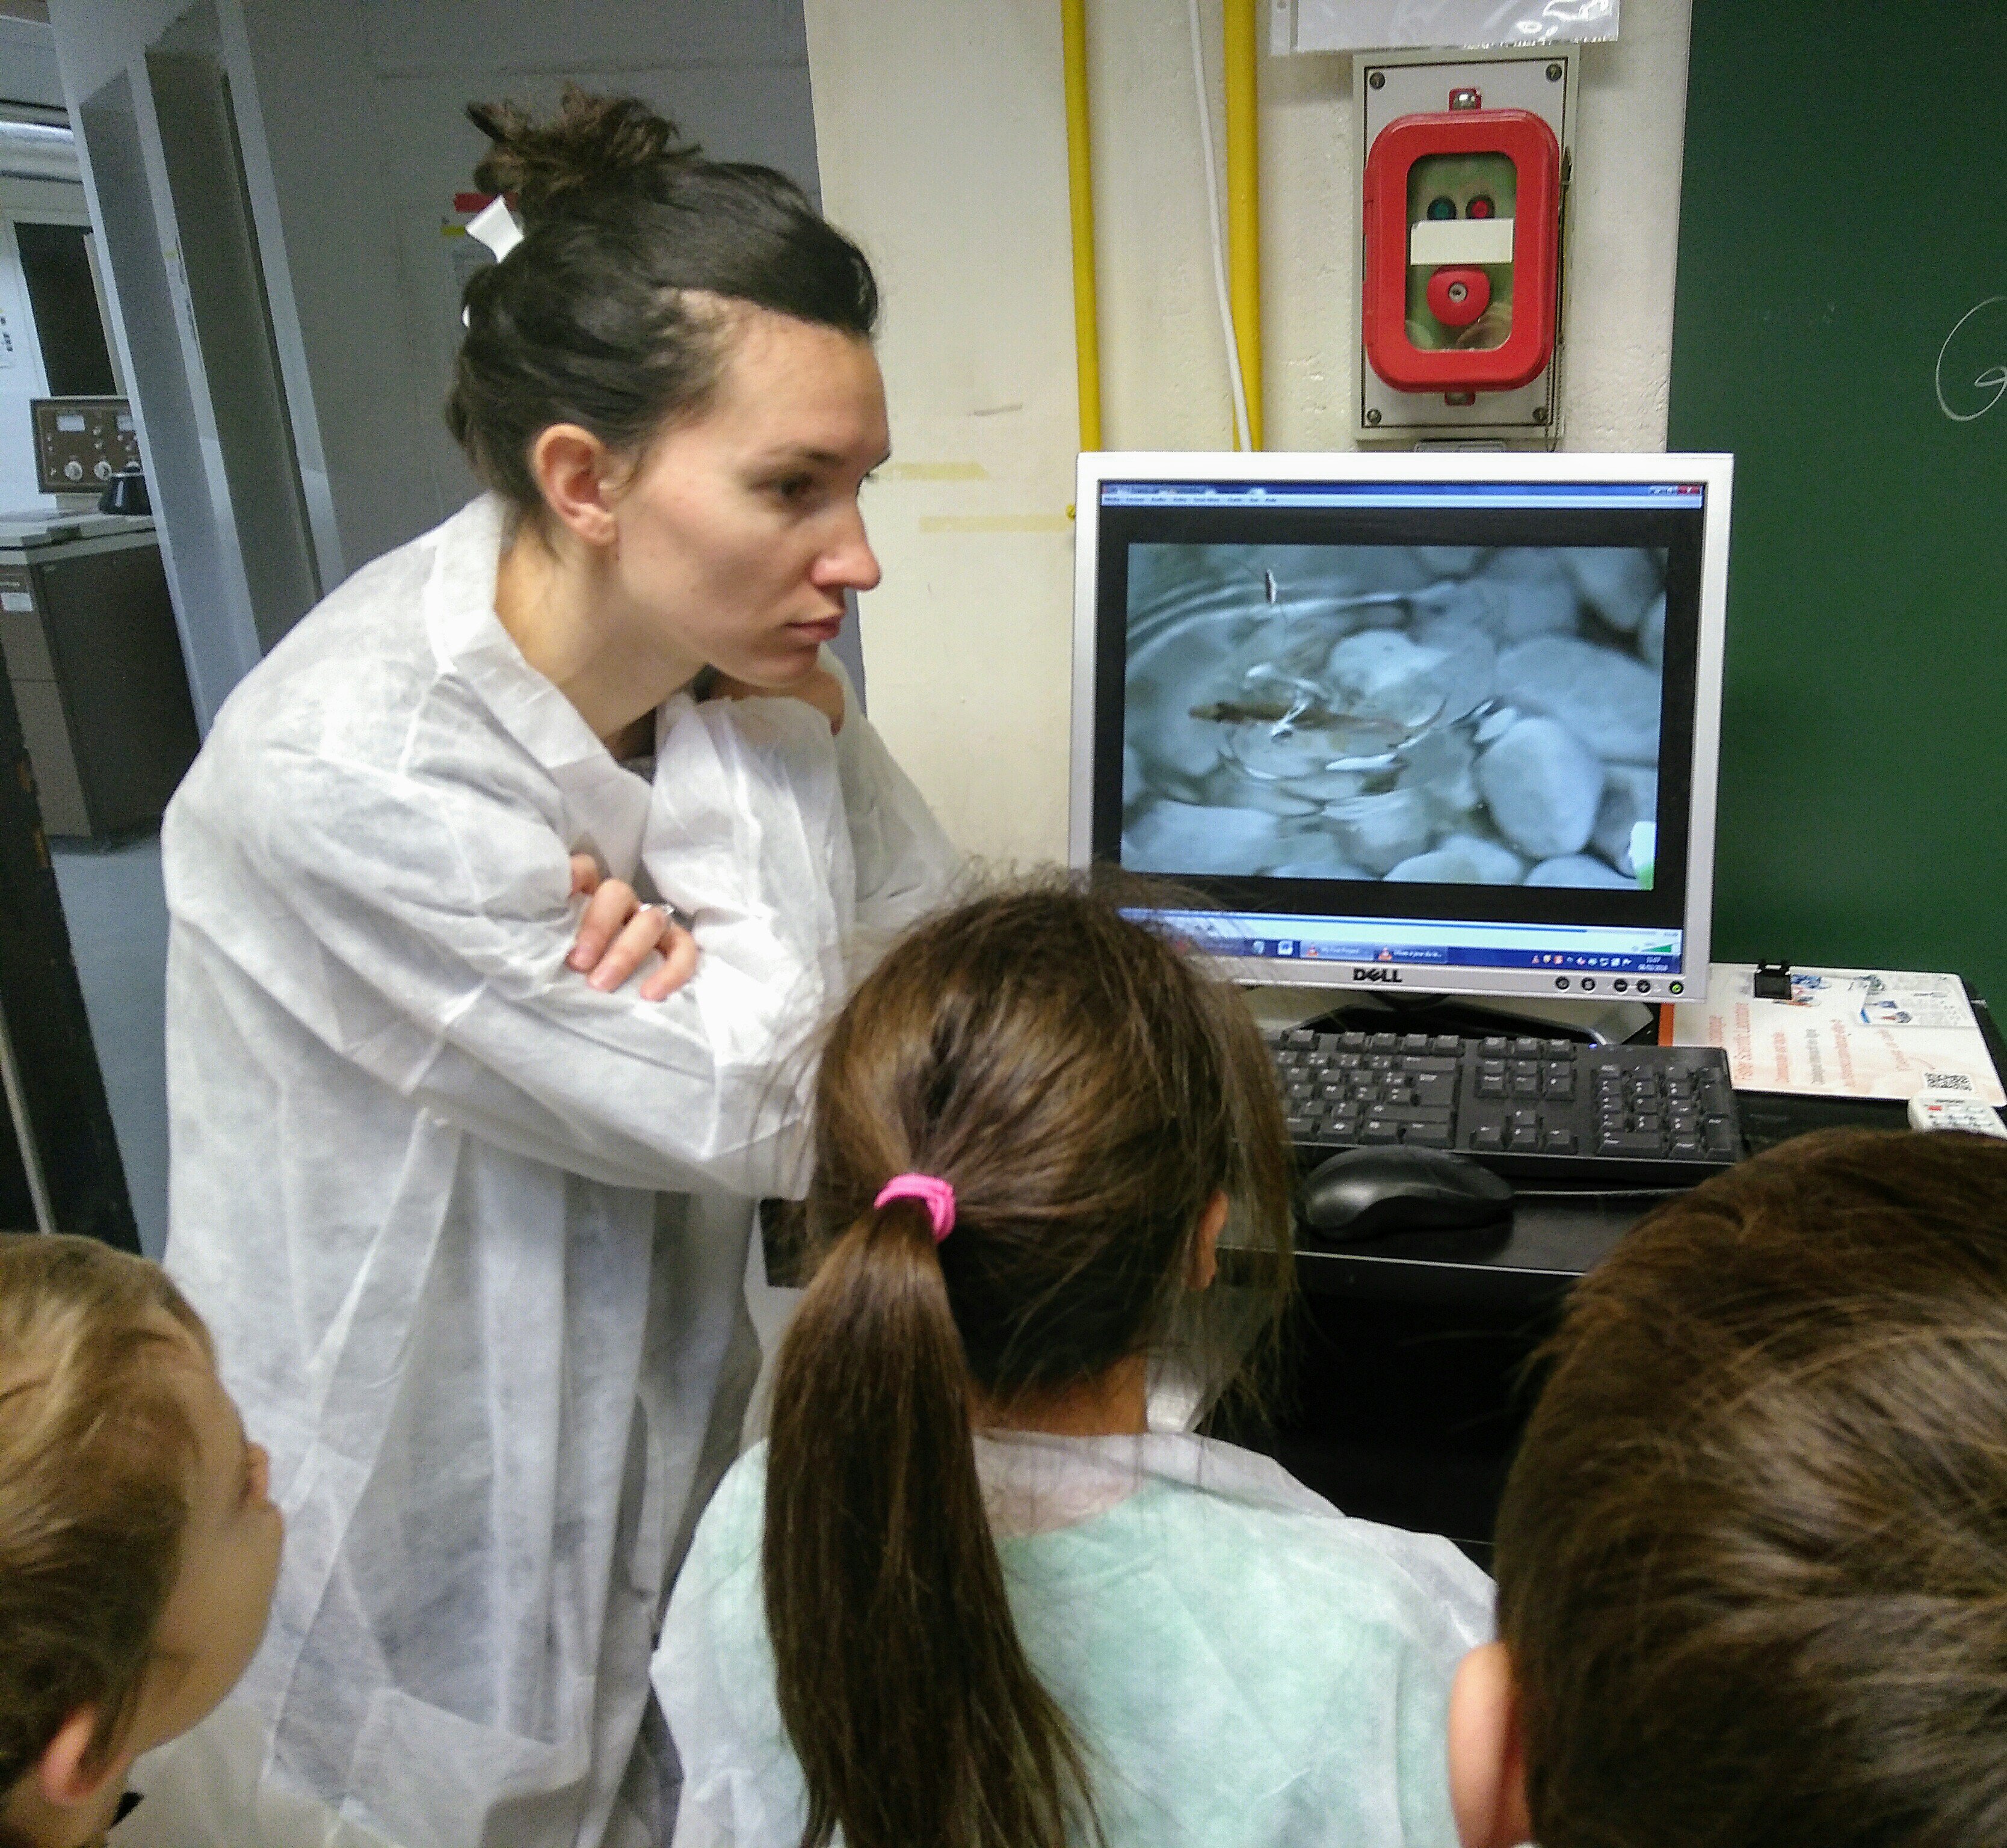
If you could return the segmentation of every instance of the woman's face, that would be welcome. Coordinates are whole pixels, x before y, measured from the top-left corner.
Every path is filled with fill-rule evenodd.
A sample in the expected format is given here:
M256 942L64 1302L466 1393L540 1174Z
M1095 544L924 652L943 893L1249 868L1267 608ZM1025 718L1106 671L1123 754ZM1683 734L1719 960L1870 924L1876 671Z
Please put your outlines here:
M845 591L867 591L880 580L857 500L862 480L887 456L889 443L882 379L869 342L842 332L759 309L737 306L722 376L712 403L699 418L669 429L651 448L615 503L619 539L613 560L626 619L644 629L655 649L672 649L752 685L784 690L806 679L842 623Z

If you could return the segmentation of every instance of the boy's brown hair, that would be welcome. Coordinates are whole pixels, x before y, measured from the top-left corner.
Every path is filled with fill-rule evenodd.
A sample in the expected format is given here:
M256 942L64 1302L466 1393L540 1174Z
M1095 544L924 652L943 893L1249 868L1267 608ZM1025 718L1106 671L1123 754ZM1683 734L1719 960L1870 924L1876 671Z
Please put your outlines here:
M101 1764L132 1715L163 1609L175 1582L198 1440L184 1401L161 1360L172 1339L148 1314L160 1311L185 1328L206 1353L210 1342L200 1319L159 1267L83 1237L0 1233L0 1792L10 1789L30 1771L69 1716L88 1705L99 1714L90 1758Z
M2007 1144L1974 1137L1835 1132L1803 1138L1742 1165L1649 1216L1579 1287L1550 1351L1552 1369L1511 1475L1497 1531L1501 1628L1521 1695L1530 1817L1542 1848L1927 1848L2007 1841Z

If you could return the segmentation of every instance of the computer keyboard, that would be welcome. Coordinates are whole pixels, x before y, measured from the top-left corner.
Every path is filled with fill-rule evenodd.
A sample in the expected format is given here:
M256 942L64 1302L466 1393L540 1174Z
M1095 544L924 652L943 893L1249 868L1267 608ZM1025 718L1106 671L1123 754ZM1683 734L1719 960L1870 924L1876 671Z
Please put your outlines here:
M1320 1032L1298 1028L1266 1035L1282 1086L1289 1132L1300 1157L1317 1158L1342 1148L1399 1143L1457 1151L1514 1181L1547 1180L1604 1187L1683 1185L1734 1164L1743 1148L1726 1055L1716 1047L1592 1046L1562 1039L1501 1036L1478 1039L1416 1033Z

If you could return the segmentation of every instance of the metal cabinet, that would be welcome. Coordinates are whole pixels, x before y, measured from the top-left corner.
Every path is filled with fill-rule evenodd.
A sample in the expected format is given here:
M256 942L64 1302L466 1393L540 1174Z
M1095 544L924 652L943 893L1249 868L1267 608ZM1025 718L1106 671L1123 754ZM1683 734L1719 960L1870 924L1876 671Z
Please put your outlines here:
M51 836L110 838L155 823L199 744L171 603L150 520L104 519L38 525L11 522L0 526L0 647L40 793L43 823Z
M35 781L7 685L0 682L0 1230L58 1230L90 1234L131 1252L141 1248L37 800Z

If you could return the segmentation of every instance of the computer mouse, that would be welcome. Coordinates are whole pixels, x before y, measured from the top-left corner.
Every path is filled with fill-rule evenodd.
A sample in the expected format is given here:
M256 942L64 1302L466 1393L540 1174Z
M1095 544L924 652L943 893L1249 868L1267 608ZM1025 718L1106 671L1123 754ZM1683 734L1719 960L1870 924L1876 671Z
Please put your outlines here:
M1305 1179L1299 1191L1302 1219L1321 1243L1357 1243L1399 1230L1463 1229L1501 1220L1510 1215L1514 1192L1509 1183L1469 1159L1451 1151L1409 1144L1345 1150L1327 1159Z

